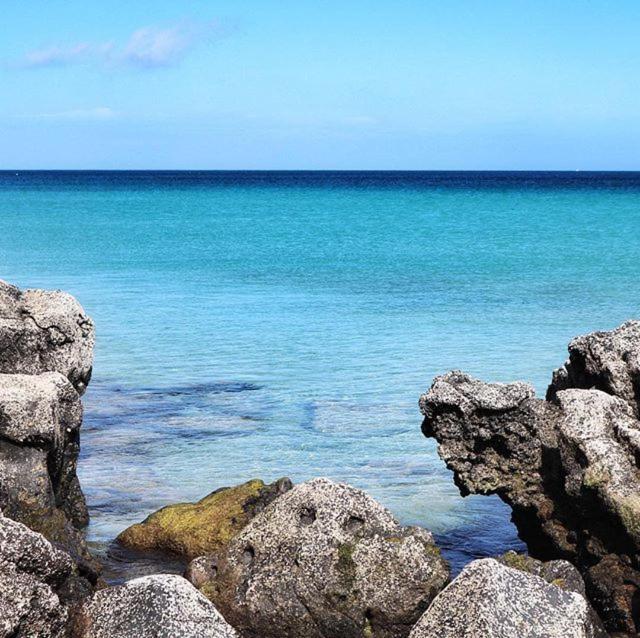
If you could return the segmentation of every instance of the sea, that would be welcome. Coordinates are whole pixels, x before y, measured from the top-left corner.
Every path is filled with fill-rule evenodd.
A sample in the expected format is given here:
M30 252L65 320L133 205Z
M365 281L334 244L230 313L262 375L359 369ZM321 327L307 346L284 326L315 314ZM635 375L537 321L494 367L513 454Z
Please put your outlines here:
M122 562L116 578L127 578L129 561L118 555L112 539L123 529L165 504L196 500L216 489L259 477L267 482L288 475L295 483L322 475L363 489L389 508L401 522L431 529L455 571L474 558L522 548L507 507L496 496L461 497L433 442L422 435L418 399L437 375L456 368L490 381L528 380L543 397L553 369L564 362L568 341L575 335L613 327L640 314L640 173L536 172L451 172L1 171L0 176L0 278L19 286L66 290L76 296L95 322L97 334L93 379L86 394L79 475L92 514L87 539L107 561Z

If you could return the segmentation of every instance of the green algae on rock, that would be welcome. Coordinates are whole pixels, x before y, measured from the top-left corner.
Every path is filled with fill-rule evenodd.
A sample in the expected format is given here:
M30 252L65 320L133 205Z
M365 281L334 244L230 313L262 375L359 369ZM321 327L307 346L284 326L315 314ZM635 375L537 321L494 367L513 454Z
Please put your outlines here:
M150 515L141 523L133 525L125 530L117 537L117 541L125 547L139 551L161 551L174 553L189 559L218 551L243 529L250 520L276 498L291 489L293 483L287 478L282 478L268 485L258 478L237 486L218 489L195 503L182 503L167 506Z

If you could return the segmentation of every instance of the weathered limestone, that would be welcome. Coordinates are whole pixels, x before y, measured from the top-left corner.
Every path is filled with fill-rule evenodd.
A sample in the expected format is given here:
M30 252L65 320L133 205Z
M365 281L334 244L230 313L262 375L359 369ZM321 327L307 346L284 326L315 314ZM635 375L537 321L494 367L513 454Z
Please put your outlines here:
M513 519L532 556L546 560L564 558L575 564L584 577L588 596L611 630L634 633L640 630L640 430L635 389L638 358L640 354L640 323L632 321L609 333L596 333L571 341L569 362L555 374L546 400L537 399L528 384L487 384L456 371L436 378L429 392L421 397L420 404L424 416L423 433L438 439L440 455L454 472L454 479L463 496L470 493L497 494L512 507Z
M5 517L0 512L0 637L29 637L56 638L63 635L68 613L67 607L63 603L69 592L76 589L81 579L70 556L54 547L41 535L21 524Z
M449 571L429 532L419 528L401 527L388 511L362 491L324 479L315 479L299 485L278 498L259 514L219 553L193 562L187 574L244 638L273 638L285 636L320 638L375 636L381 638L405 636L437 593L448 581Z
M0 373L17 373L35 375L50 371L57 371L67 377L80 394L84 392L91 376L95 332L93 324L80 305L71 295L60 291L28 290L23 291L0 280Z
M410 638L603 638L607 635L590 612L589 605L582 595L550 584L541 578L521 570L509 568L493 559L481 559L468 564L458 577L439 594L411 632Z
M568 347L569 358L562 367L554 371L551 384L548 389L547 398L553 400L558 392L567 388L598 389L623 399L633 410L637 417L640 413L640 321L628 321L612 331L606 332L597 332L577 337L571 341Z
M260 480L253 480L238 486L217 490L195 503L186 503L167 506L150 515L142 523L131 526L122 532L117 539L123 546L140 551L156 551L171 552L190 559L219 551L258 513L277 497L292 488L290 479L283 478L267 486Z
M96 580L99 567L89 554L81 530L88 522L88 512L76 473L82 410L79 394L84 391L91 375L94 338L93 324L76 301L67 293L35 290L23 291L0 281L0 507L6 516L26 524L69 553L78 564L81 573L92 582Z
M73 619L72 637L77 638L237 638L237 634L225 621L214 605L182 577L173 575L153 575L132 580L124 585L99 591L81 607Z

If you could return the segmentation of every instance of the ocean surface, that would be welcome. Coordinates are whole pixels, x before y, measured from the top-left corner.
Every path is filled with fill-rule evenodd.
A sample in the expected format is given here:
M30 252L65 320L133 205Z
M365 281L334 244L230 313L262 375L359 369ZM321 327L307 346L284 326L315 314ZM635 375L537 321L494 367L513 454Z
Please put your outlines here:
M505 506L495 497L460 497L431 440L423 438L417 401L436 375L456 367L488 380L531 380L542 395L554 368L563 362L570 337L597 329L609 329L640 313L640 173L258 172L33 172L0 171L0 277L22 287L62 288L74 294L97 323L97 344L93 379L86 396L79 475L91 509L90 543L104 555L117 556L109 544L119 531L166 503L197 499L217 488L257 477L270 481L287 474L296 482L322 475L366 489L406 523L423 525L435 532L457 570L470 559L521 547Z

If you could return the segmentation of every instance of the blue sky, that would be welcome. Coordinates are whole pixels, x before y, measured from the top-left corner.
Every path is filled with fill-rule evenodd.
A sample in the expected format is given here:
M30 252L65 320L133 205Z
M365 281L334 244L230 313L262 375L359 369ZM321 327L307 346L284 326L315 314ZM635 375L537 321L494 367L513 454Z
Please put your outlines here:
M0 45L0 168L190 168L478 169L640 169L640 4L638 0L425 1L256 1L152 0L121 1L3 0Z

